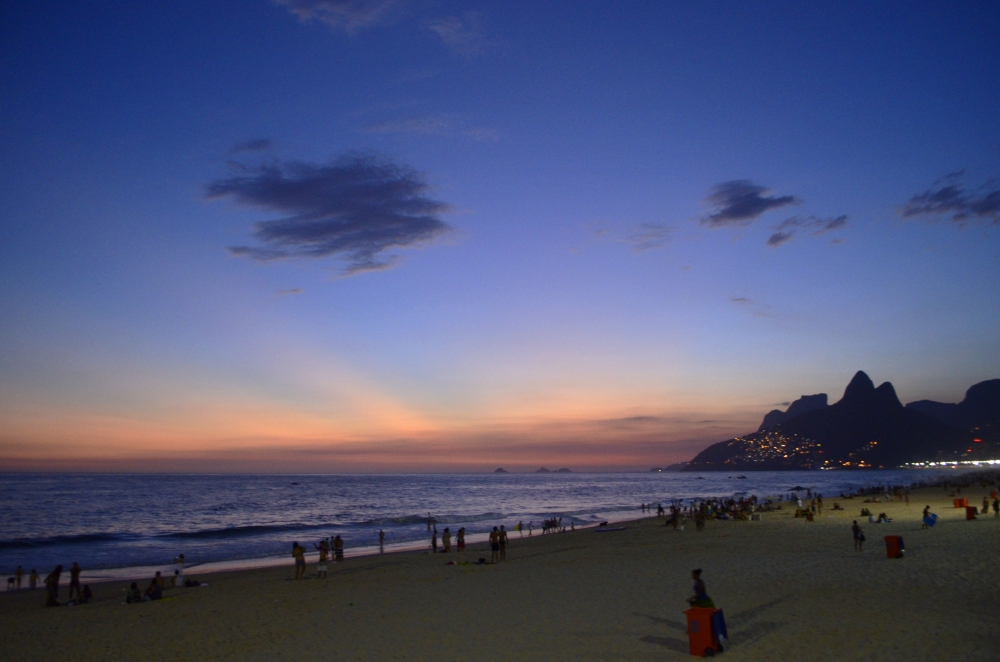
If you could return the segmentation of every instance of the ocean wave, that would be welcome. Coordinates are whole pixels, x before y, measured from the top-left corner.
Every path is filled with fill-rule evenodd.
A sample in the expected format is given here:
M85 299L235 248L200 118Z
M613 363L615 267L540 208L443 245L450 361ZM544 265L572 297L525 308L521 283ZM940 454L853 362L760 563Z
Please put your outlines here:
M485 521L496 521L505 520L512 516L503 513L493 512L465 515L453 514L432 514L431 516L437 525L459 523L464 524ZM408 516L378 518L366 520L357 524L363 526L387 526L425 525L428 519L427 515L410 515Z
M19 538L4 540L0 540L0 550L15 549L28 549L42 547L88 543L111 542L119 542L133 538L133 536L126 534L100 533L71 535L31 538Z
M320 524L297 524L275 525L254 525L208 529L186 532L174 532L153 536L159 538L184 539L220 539L253 536L272 533L278 533L298 531L307 532L323 529L327 530L340 527L343 525L332 523L324 523Z

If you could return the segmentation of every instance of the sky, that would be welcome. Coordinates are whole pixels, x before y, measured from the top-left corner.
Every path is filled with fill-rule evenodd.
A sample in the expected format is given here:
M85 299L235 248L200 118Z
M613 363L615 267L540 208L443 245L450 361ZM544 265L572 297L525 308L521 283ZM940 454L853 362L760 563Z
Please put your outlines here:
M156 0L139 3L12 1L0 9L0 470L125 471L451 472L568 467L577 471L643 470L689 459L706 445L754 430L765 413L804 394L824 392L835 402L856 370L893 383L902 400L960 401L969 385L1000 376L1000 5L994 2L874 3L453 2L430 0Z

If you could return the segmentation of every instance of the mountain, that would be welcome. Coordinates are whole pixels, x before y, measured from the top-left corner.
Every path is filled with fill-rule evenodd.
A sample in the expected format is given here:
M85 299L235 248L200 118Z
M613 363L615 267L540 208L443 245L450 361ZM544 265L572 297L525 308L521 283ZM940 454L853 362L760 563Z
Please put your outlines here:
M832 405L803 412L763 430L712 445L697 455L683 471L732 470L773 470L819 468L892 467L915 461L958 459L972 444L972 435L917 410L902 406L891 383L885 382L876 388L865 372L859 371L848 385L841 400Z
M807 412L828 407L827 397L826 393L812 395L804 395L792 403L787 410L783 412L777 409L773 410L766 414L758 430L761 431L775 426L799 415Z
M955 404L924 400L908 403L905 408L920 412L948 425L969 432L984 443L995 444L1000 443L1000 378L976 383L968 389L962 402Z
M502 468L498 468L492 472L495 474L506 474L510 472L508 472Z

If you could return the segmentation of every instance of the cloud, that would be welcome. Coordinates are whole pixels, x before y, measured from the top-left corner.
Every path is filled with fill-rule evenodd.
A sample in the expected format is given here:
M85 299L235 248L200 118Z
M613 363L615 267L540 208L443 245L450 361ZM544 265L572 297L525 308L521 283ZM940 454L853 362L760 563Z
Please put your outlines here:
M278 290L277 295L281 296L293 294L299 294L303 292L303 289L299 288L291 288L287 289L282 289Z
M756 317L764 317L771 318L775 316L770 312L771 306L747 297L740 296L738 297L731 297L731 302L747 310Z
M316 20L336 29L351 33L359 29L373 25L382 20L393 6L399 4L399 0L273 0L277 5L282 6L305 23Z
M242 153L251 152L266 151L272 149L272 141L269 139L257 139L253 140L250 140L234 145L229 152L230 155L237 155Z
M671 240L672 228L666 225L645 223L637 226L637 231L626 237L623 241L631 245L634 252L640 252L659 247L667 243Z
M770 190L747 180L737 180L721 183L713 187L705 200L708 205L717 211L703 218L700 223L714 227L724 227L738 225L747 225L767 211L798 203L801 201L793 196L767 196Z
M367 126L364 131L371 133L391 134L396 133L413 133L427 135L442 134L451 129L453 123L449 119L438 117L430 117L426 118L395 120Z
M481 22L478 12L466 12L464 17L454 16L440 18L432 21L428 27L456 54L466 57L476 57L484 54L493 45L485 36L481 27Z
M828 232L841 229L847 226L847 214L836 217L824 218L814 216L802 217L792 217L775 226L775 231L766 242L768 246L776 247L792 239L798 230L811 230L814 237Z
M438 217L451 209L447 204L427 197L428 186L422 174L384 157L351 153L327 165L292 162L277 162L255 166L232 164L238 175L213 181L206 185L206 197L213 200L231 195L236 203L286 214L284 218L254 223L253 235L263 244L257 247L241 246L229 248L230 253L264 261L286 258L324 258L334 256L346 260L345 274L389 268L397 258L383 255L387 250L412 246L439 237L452 229Z
M994 179L987 182L976 191L968 191L961 180L966 172L962 170L946 175L921 194L915 195L901 208L900 212L903 218L913 218L918 216L947 218L961 225L971 221L985 221L992 226L1000 223L1000 182Z
M392 120L368 126L363 129L366 133L389 134L447 135L461 135L482 142L495 142L499 140L499 136L492 129L466 126L464 122L448 117L435 117L415 118Z

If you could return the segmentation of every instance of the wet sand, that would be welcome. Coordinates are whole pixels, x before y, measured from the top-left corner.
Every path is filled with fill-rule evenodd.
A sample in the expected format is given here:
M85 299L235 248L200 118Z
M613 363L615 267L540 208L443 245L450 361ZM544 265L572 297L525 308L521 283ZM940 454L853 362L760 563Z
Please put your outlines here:
M690 569L702 567L709 594L725 612L730 636L723 657L730 660L1000 660L1000 521L991 514L971 522L952 505L948 490L932 489L913 492L911 503L864 504L862 498L840 501L846 511L826 510L811 523L792 517L794 507L764 514L761 521L709 522L704 532L667 530L656 517L629 523L626 531L599 533L589 530L512 539L505 564L483 566L445 565L449 561L473 561L489 553L482 544L472 545L462 556L409 552L351 559L331 566L328 580L315 579L315 564L309 564L309 579L291 582L292 566L195 576L210 586L167 590L164 601L125 606L123 583L96 584L94 604L44 609L44 590L0 593L5 660L193 659L246 660L689 660L683 613L691 590ZM906 558L887 559L882 536L903 535ZM863 553L854 552L850 526L858 518L868 539ZM933 530L920 529L920 510L928 502L941 519ZM890 524L871 524L858 516L862 506L896 519ZM962 491L977 506L987 491L977 487Z

